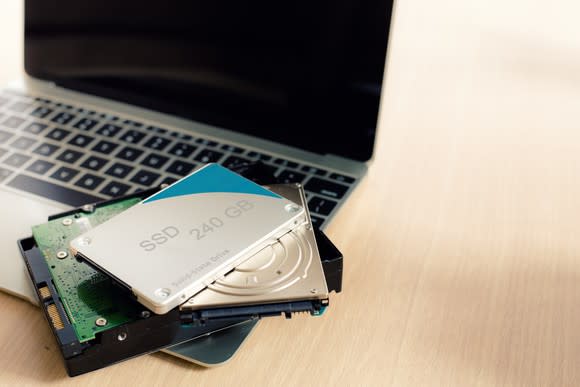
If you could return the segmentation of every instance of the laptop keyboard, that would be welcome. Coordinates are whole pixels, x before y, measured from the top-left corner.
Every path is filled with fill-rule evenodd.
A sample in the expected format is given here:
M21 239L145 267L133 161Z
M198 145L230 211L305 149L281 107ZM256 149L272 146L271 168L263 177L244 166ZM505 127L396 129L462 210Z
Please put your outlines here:
M230 168L249 161L262 160L282 182L304 184L313 223L320 227L333 212L355 182L355 178L319 167L272 155L265 152L222 141L168 129L39 97L35 97L9 91L0 92L0 184L73 206L77 206L130 193L164 183L172 183L205 163L214 162Z

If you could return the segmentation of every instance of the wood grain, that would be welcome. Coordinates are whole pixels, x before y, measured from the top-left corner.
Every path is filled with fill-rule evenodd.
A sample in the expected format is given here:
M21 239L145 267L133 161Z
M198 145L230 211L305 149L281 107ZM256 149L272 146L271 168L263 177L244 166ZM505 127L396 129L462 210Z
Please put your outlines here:
M345 254L344 293L332 297L329 312L320 318L270 319L262 321L236 358L222 368L202 369L162 354L148 355L73 379L66 378L57 349L37 309L9 296L0 295L0 384L46 383L96 385L109 384L242 385L441 385L572 386L580 384L580 309L580 185L579 181L580 143L578 106L580 102L580 26L576 19L580 6L569 0L555 0L548 6L538 0L441 1L409 0L397 4L375 159L364 181L330 226L327 232ZM2 55L19 50L13 39L20 27L17 1L0 4ZM20 74L19 60L10 59L0 67L1 81Z

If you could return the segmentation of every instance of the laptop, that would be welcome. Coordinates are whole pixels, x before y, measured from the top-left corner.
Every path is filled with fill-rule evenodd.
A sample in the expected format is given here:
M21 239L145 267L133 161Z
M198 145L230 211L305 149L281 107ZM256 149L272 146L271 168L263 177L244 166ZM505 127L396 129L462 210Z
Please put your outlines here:
M214 162L230 167L249 161L261 160L283 182L296 182L304 184L313 222L324 229L364 176L373 151L378 118L392 2L384 0L302 3L169 1L136 0L58 1L25 0L25 37L24 48L26 77L0 91L0 183L1 249L3 253L0 289L30 300L34 299L15 240L29 235L31 226L46 221L47 216L74 207L178 180L205 163Z

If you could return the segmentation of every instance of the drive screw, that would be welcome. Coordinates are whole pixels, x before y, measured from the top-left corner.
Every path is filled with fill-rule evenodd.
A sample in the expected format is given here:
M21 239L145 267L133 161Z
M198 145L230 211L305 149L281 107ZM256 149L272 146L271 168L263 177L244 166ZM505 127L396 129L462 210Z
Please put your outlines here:
M107 320L104 318L100 317L96 319L95 324L100 327L105 327L103 326L107 325Z

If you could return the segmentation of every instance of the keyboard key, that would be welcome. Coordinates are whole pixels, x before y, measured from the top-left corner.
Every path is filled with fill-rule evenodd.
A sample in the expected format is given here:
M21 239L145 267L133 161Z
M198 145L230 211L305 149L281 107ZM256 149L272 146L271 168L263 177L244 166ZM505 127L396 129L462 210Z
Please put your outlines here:
M8 153L8 150L1 148L0 149L0 158L4 156L4 155Z
M341 182L349 184L352 184L355 180L354 178L347 176L335 173L333 173L328 177L331 179Z
M320 228L325 221L325 219L314 215L311 215L311 221L312 225L316 228Z
M0 106L2 106L6 104L10 101L10 99L2 97L0 97Z
M337 199L342 198L347 191L349 187L344 185L327 181L319 178L313 177L305 184L305 189L314 193L320 194L331 197Z
M51 121L56 123L58 124L65 125L67 124L76 117L75 115L65 112L61 112L59 113L53 117Z
M99 192L102 194L113 197L121 196L128 192L128 191L131 187L128 185L119 182L113 181L109 183Z
M8 105L8 109L12 111L21 113L25 111L32 106L32 104L24 102L18 101L9 106Z
M14 153L4 160L4 164L17 168L23 165L29 160L30 160L30 157L19 153Z
M35 117L42 118L43 118L47 116L53 112L53 110L46 107L41 106L37 108L32 112L29 114L33 116Z
M196 147L191 145L179 142L171 148L168 152L169 153L178 157L189 158L193 152L197 149Z
M295 162L294 162L279 158L278 158L274 160L274 163L278 165L285 166L291 168L297 168L298 166L299 165Z
M29 171L42 175L52 168L55 164L47 161L41 160L36 160L26 169Z
M184 141L189 141L193 140L193 137L190 135L177 132L170 132L170 136L171 136Z
M5 142L13 136L13 134L5 131L0 130L0 143L4 143Z
M91 129L96 125L98 124L98 121L93 119L87 118L83 118L73 125L73 127L74 127L81 130L87 131Z
M154 168L154 169L162 167L169 159L168 157L163 156L156 154L150 154L140 163L142 164L149 167Z
M234 169L244 164L246 164L250 162L250 160L241 157L233 156L229 156L222 164L223 166L229 169Z
M120 139L126 142L134 144L138 144L146 135L146 134L136 130L127 130Z
M240 154L244 152L244 149L233 145L225 144L223 145L222 145L221 149L234 153Z
M304 180L306 176L304 174L290 170L284 170L278 175L278 179L279 179L281 183L287 184L292 183L302 183Z
M84 147L91 143L94 139L95 138L85 135L78 134L70 140L68 142L69 144L74 145L80 147Z
M232 171L246 177L251 180L259 184L265 184L274 183L277 181L274 175L269 166L266 165L261 162L251 162L245 163L238 164L233 168L231 168ZM277 168L274 168L275 171Z
M13 116L8 116L1 124L9 128L15 129L22 125L25 121L26 120L19 117Z
M197 138L199 139L196 139L196 143L207 146L213 147L217 147L219 144L215 141L210 140L201 138Z
M193 164L177 160L179 161L174 161L167 169L167 171L175 174L180 176L184 176L190 173L192 169L196 166Z
M0 167L0 182L1 182L7 179L12 173L12 171L8 169Z
M138 158L143 154L143 151L133 148L129 147L125 147L118 153L117 153L116 157L130 161L134 161Z
M58 160L72 164L73 164L79 159L83 156L83 153L76 151L70 150L66 150L58 156L57 159Z
M155 173L143 170L140 170L132 179L131 177L131 182L133 182L141 185L147 187L151 186L160 176L160 174Z
M123 121L123 124L127 125L131 125L135 127L141 127L144 125L141 123L136 121L130 120L129 121L128 119Z
M160 150L160 151L167 147L171 141L162 137L156 136L152 136L144 145L144 146L151 149Z
M91 149L93 150L100 153L109 154L113 152L118 146L119 145L112 142L101 140Z
M35 143L37 142L36 140L26 137L19 137L9 145L12 147L21 150L25 150L29 148Z
M133 169L133 167L120 163L116 163L110 167L105 173L108 175L116 177L121 179L127 176Z
M92 190L99 186L104 180L103 178L87 173L78 180L75 184L77 186L84 188L88 190Z
M337 202L330 199L325 199L315 196L313 196L308 203L308 207L311 212L322 215L329 215L334 208L336 206Z
M91 156L85 160L81 165L81 167L96 171L100 170L105 164L107 164L108 160L94 156Z
M262 167L263 169L269 171L271 175L276 175L277 170L278 172L279 167L274 165L262 162L261 161Z
M122 128L119 126L111 124L105 124L95 133L108 137L113 137L117 135L121 130Z
M271 160L272 157L268 155L263 154L258 152L252 151L251 151L247 153L247 156L251 158L257 158L258 160L267 161Z
M43 143L32 152L46 157L50 156L59 149L59 147L55 145L44 143Z
M23 129L23 131L33 134L39 134L49 126L40 123L34 122L33 122Z
M71 168L65 167L61 167L51 175L51 178L53 178L62 182L68 182L73 178L79 173L79 171Z
M320 176L322 176L326 175L327 171L322 169L317 168L312 166L306 166L306 165L301 168L302 171Z
M52 139L56 141L60 141L67 137L71 132L67 130L59 128L55 128L46 135L46 137Z
M211 150L209 149L202 149L194 159L202 163L207 163L220 161L218 160L221 159L224 154L220 152Z
M151 131L157 133L163 134L168 133L168 130L166 129L154 126L148 126L146 129L146 130ZM174 133L170 134L173 135L173 134Z
M32 177L24 175L18 175L7 184L8 186L28 192L56 201L66 204L73 207L78 207L85 204L100 201L104 198L83 193Z

